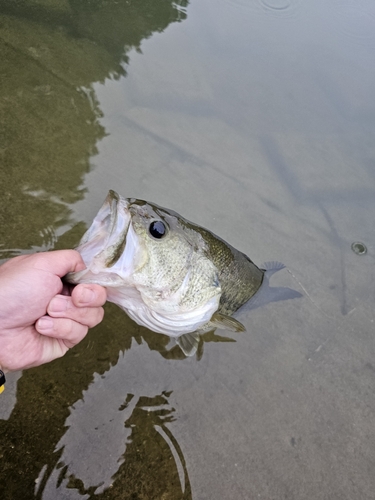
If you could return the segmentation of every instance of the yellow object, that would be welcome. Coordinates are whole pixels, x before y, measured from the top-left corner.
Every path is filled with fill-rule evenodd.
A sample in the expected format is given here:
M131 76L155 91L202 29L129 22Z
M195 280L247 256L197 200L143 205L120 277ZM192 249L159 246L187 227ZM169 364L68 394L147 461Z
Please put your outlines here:
M4 391L5 387L5 385L4 385L6 381L5 375L1 369L0 372L0 394Z

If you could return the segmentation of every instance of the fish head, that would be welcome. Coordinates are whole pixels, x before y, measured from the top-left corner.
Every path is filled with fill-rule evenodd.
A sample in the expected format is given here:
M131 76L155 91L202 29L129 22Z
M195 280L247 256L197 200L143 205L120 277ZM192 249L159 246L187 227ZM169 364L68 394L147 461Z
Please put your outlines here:
M205 239L188 222L176 213L145 201L131 198L123 198L113 191L110 191L103 205L77 248L87 268L75 273L69 273L66 278L70 283L95 283L106 287L109 300L119 305L137 322L155 331L175 336L197 329L208 321L219 305L221 290L216 267L207 255Z

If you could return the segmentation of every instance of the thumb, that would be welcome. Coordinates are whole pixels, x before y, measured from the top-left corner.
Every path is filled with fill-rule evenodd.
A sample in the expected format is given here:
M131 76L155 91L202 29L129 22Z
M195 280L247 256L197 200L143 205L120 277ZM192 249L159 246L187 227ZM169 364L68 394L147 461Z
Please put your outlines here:
M87 268L78 251L69 249L70 250L61 250L39 253L33 255L34 261L34 268L49 272L61 278L70 272L76 272Z

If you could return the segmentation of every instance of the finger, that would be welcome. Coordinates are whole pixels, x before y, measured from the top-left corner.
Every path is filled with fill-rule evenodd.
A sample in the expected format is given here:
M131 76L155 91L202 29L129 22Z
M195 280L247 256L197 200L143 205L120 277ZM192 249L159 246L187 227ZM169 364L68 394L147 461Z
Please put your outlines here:
M93 284L79 284L73 289L71 294L73 303L78 307L96 307L103 306L107 299L107 294L106 289L99 285Z
M80 254L75 250L59 250L55 251L38 253L28 257L34 260L34 268L49 272L61 278L69 272L76 272L86 268L85 264Z
M82 324L67 318L53 318L45 316L36 321L35 328L41 335L61 340L67 348L71 348L83 340L88 331L88 327Z
M47 313L54 318L66 318L80 323L90 328L95 326L102 321L104 315L104 311L102 307L76 307L70 296L56 295L50 302L47 309Z

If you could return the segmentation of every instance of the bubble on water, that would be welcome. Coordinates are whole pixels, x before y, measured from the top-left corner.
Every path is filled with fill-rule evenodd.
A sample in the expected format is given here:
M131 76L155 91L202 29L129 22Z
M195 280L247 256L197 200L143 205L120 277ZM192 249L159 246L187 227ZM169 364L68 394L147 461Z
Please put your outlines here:
M353 243L352 243L351 247L354 253L355 253L358 255L363 255L367 253L367 248L364 243L360 242L355 242Z

